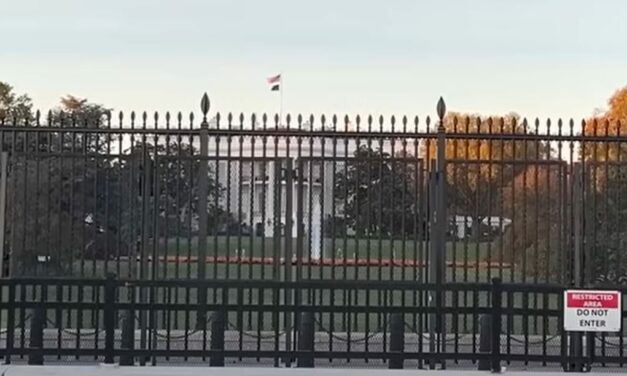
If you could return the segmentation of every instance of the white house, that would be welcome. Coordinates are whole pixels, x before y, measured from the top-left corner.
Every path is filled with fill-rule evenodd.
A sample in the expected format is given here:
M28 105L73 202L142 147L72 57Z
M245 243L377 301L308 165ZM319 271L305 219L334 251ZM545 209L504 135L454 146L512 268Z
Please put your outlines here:
M224 137L218 142L212 137L209 143L210 171L217 175L217 180L225 189L221 204L237 216L239 212L242 222L251 228L255 235L271 237L279 225L282 236L289 230L293 237L297 237L299 221L310 244L312 258L320 258L322 246L322 223L326 217L341 211L338 203L333 204L333 175L343 170L343 161L334 161L330 158L334 155L342 157L352 155L354 148L346 149L343 140L334 142L328 138L323 141L318 138L312 145L307 138L300 145L292 138L289 144L282 138L266 137L264 143L261 137L256 137L254 141L249 137L241 142L239 138L233 138L230 145ZM298 221L297 214L299 189L302 189L302 220ZM288 191L291 193L291 213L287 212ZM288 187L288 167L290 163L292 172L291 183ZM291 229L284 228L290 215L293 225ZM277 208L280 213L280 223L275 223L274 219ZM302 169L302 181L297 178L298 168Z

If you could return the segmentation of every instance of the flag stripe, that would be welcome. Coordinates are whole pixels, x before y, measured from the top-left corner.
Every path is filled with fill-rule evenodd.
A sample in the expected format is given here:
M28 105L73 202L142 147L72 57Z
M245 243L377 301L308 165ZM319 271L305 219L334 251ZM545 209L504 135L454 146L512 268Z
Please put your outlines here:
M271 87L271 91L279 91L280 87L280 86L278 83L272 86Z
M268 85L269 84L279 83L281 79L281 75L280 74L278 75L267 78Z

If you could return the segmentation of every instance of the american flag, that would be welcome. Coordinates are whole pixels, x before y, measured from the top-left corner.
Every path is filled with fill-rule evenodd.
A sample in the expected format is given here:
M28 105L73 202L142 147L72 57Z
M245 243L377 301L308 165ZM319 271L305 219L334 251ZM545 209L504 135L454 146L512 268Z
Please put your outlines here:
M267 82L270 86L271 91L278 91L280 90L281 76L279 73L278 75L272 76L267 78Z

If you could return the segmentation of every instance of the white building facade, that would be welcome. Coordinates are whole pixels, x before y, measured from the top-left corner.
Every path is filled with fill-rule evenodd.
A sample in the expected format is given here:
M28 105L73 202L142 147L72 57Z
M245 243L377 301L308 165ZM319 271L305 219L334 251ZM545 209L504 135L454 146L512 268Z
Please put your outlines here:
M298 225L302 226L304 236L309 244L311 258L316 259L322 258L323 240L323 224L326 218L337 216L342 212L341 203L335 202L333 193L334 175L344 171L345 156L351 158L356 146L347 148L343 141L317 140L312 144L308 139L300 144L293 140L288 143L284 138L278 139L269 136L262 139L232 139L230 145L225 138L209 140L209 169L224 190L221 197L221 206L229 211L257 237L272 237L277 231L284 237L290 233L294 239L298 237ZM292 224L291 229L285 228L290 216ZM299 204L303 215L298 215ZM334 155L340 157L337 161L333 159Z

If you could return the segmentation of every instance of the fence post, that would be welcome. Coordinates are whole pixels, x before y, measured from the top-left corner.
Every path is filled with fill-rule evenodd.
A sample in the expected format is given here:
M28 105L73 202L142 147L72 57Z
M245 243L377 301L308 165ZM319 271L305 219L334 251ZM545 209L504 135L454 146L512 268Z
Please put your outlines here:
M297 363L297 367L302 368L314 368L314 358L313 354L314 348L314 312L305 312L301 314L299 333L298 344L299 353Z
M134 311L130 309L127 310L123 319L121 339L121 347L124 352L120 357L119 365L123 366L134 366L134 356L133 356L135 337L135 324Z
M7 187L7 182L8 178L7 174L8 156L8 152L4 151L0 153L0 277L9 276L9 273L5 273L6 266L4 265L5 259L5 219L6 209Z
M500 278L492 278L492 339L491 343L492 357L491 361L492 363L492 373L500 373L501 371L500 339L501 331L502 299L502 287Z
M435 160L431 160L429 174L429 228L428 226L429 236L428 273L428 281L432 286L436 286L437 282L436 276L437 274L437 249L435 245L437 236L434 230L437 226L435 218L434 209L436 206L436 178L435 167L436 169ZM429 340L429 354L436 354L436 313L430 313L427 318L428 322ZM436 307L436 300L437 288L433 287L428 291L427 304L431 307ZM429 369L434 370L436 367L436 361L432 358L428 359Z
M226 319L226 311L220 310L213 313L211 324L211 338L210 349L213 351L224 351L224 347ZM210 366L215 367L224 367L225 364L224 355L220 354L212 354L210 357Z
M198 169L198 199L199 201L198 206L199 210L198 215L198 262L197 277L201 282L206 279L207 234L208 228L207 198L208 194L208 158L208 127L207 116L210 106L210 101L206 92L201 99L201 110L203 114L203 118L199 135L201 160ZM204 286L197 288L199 308L197 312L197 329L202 330L206 329L206 310L203 306L207 304L207 290Z
M393 313L390 318L390 353L391 353L388 365L390 369L403 369L404 363L403 355L404 349L404 326L403 315L400 313Z
M432 163L431 168L432 181L431 186L430 204L434 207L430 208L431 216L431 223L429 240L430 244L429 267L429 282L436 286L430 295L430 306L435 307L437 311L442 305L442 286L446 270L445 252L446 230L447 225L446 212L447 206L445 197L446 179L446 157L445 153L446 145L446 134L444 126L444 119L446 112L446 104L441 96L437 104L437 113L439 120L437 131L436 158ZM445 324L441 314L433 313L429 315L429 353L439 353L445 351L445 337L446 333ZM435 369L436 365L435 360L429 359L429 369ZM440 360L441 368L445 369L445 360Z
M490 354L492 349L491 347L492 335L492 319L491 315L481 315L480 322L479 354ZM491 369L491 364L489 358L481 358L478 362L478 370L483 371L487 371Z
M572 205L573 253L572 278L572 286L580 289L583 285L583 255L582 250L584 231L582 203L583 205L583 167L581 163L574 163L572 169L573 173L571 177L572 191ZM583 351L583 337L581 332L569 332L570 345L570 356L577 359L567 365L567 370L579 372L584 370Z
M292 269L293 258L294 256L292 243L293 235L293 162L292 158L287 158L285 169L285 179L286 183L285 196L286 194L285 203L286 210L285 221L284 258L285 262L284 271L284 280L289 283L293 281ZM288 352L293 350L292 339L292 320L292 313L286 312L284 315L284 324L283 329L285 333L285 350ZM284 294L284 304L288 306L292 305L293 289L286 288ZM289 368L293 360L288 356L285 360L285 366Z
M104 314L105 344L105 355L104 360L105 364L114 364L114 340L115 318L115 295L116 289L115 278L115 274L111 273L107 273L104 289Z
M14 346L15 324L15 291L16 289L15 282L9 279L8 284L9 289L8 296L8 302L7 325L7 329L5 351L5 364L11 364L11 355L13 351Z
M584 366L586 370L590 370L591 369L591 365L595 362L595 349L596 343L595 345L596 337L595 332L586 332L586 337L587 359L587 364L582 365L582 369Z
M41 351L43 348L43 334L46 317L46 312L45 307L41 306L33 309L30 330L30 345L31 351L28 356L28 365L44 365L44 360L43 354Z

